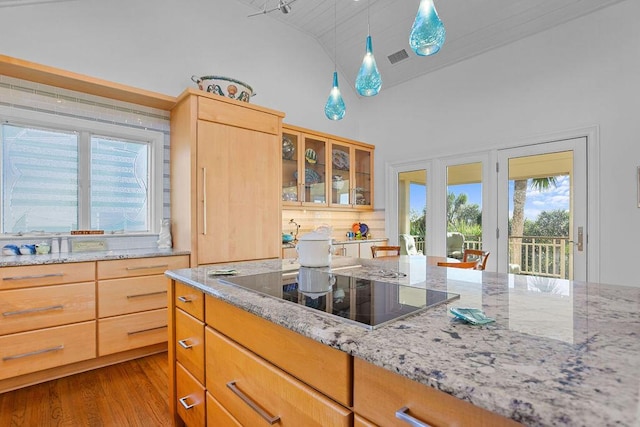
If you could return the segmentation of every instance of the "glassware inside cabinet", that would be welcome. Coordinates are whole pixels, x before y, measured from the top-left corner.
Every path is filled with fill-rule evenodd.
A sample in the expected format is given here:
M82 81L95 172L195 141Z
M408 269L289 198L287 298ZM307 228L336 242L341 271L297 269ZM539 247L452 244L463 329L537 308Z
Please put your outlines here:
M299 137L295 134L283 133L282 142L282 200L288 202L298 202L300 198L299 195L299 189L297 177L298 175L298 159L300 150Z
M353 187L351 184L350 147L348 146L332 143L331 162L331 186L330 190L331 196L331 204L347 206L353 203L351 191Z
M356 148L355 151L355 163L354 167L355 171L355 179L354 198L353 203L358 206L372 206L372 197L373 195L372 180L373 159L371 150L360 149Z
M303 183L304 192L302 201L306 203L319 204L327 204L326 185L326 176L327 166L326 162L327 156L327 141L325 140L305 135L304 140L304 179L300 178L297 181Z

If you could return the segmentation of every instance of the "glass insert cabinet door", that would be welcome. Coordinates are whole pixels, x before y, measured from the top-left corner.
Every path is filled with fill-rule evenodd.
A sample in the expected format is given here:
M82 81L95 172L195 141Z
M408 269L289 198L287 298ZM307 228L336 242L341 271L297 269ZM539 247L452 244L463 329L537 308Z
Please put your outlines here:
M298 181L303 189L302 200L303 204L322 205L327 205L327 182L326 178L327 174L327 158L328 140L314 136L303 135L304 149L304 153L301 153L302 172L298 177Z
M373 191L371 182L372 178L373 158L371 150L341 143L332 140L331 149L331 154L330 171L331 179L330 192L331 196L330 201L330 206L336 206L368 208L372 207L372 197Z
M301 201L300 186L298 185L299 163L299 156L301 139L298 133L283 133L282 142L282 201L288 203L299 204Z

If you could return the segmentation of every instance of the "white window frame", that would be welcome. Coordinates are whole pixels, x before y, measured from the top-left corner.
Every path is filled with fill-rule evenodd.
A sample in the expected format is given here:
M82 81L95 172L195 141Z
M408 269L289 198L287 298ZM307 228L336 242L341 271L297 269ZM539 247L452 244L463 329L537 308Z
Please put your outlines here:
M90 163L82 164L89 158L86 154L90 147L90 140L91 134L139 142L145 142L149 144L149 231L118 233L120 235L145 235L158 233L163 215L163 165L164 135L160 132L70 117L49 114L36 111L26 111L0 106L0 122L22 126L30 126L77 133L79 138L79 172L78 219L79 229L90 229L90 223L89 188L83 188L81 183L90 182ZM0 150L0 173L2 166L2 150ZM2 212L2 200L0 200L0 212Z

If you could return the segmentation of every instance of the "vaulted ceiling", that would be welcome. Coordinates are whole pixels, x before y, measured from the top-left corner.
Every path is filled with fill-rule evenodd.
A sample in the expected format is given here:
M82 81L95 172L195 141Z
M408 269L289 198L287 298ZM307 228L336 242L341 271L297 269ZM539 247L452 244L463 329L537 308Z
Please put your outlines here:
M316 39L333 60L335 54L341 81L353 84L363 58L367 33L367 21L369 16L374 53L378 67L383 79L383 90L490 50L553 27L623 0L435 0L435 5L446 29L446 41L441 51L432 56L418 57L409 47L408 39L420 0L335 0L338 19L334 19L334 0L295 0L286 14L278 10L248 18L252 20L264 19L280 21ZM263 11L265 0L235 0L248 6L248 14ZM402 50L407 52L408 58L392 65L388 57ZM279 0L266 0L267 10L277 8Z

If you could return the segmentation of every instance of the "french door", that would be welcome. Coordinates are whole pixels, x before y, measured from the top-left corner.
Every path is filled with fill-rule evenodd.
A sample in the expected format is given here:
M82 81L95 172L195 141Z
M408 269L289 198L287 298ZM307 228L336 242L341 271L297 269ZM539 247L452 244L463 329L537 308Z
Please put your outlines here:
M521 147L499 150L497 154L497 177L498 184L497 199L498 225L497 232L498 260L497 271L581 280L587 280L587 136L537 144Z

